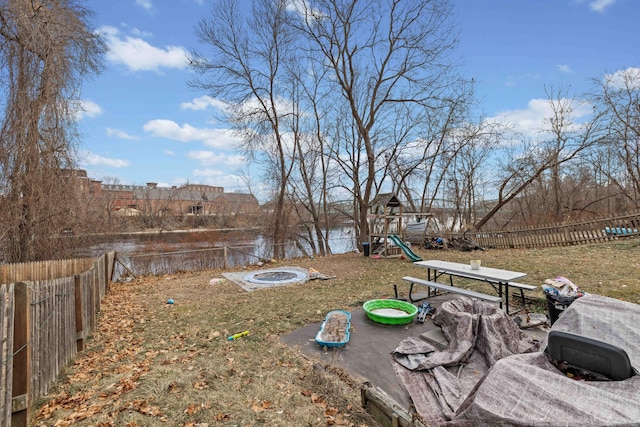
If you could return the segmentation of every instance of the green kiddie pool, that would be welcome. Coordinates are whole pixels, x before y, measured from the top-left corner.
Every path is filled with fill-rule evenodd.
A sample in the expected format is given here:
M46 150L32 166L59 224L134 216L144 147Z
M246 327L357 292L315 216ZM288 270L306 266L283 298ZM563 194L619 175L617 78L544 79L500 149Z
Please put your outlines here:
M418 308L413 304L403 301L391 299L376 299L374 300L370 300L364 303L363 308L369 318L378 323L393 325L409 324L414 318L418 311Z

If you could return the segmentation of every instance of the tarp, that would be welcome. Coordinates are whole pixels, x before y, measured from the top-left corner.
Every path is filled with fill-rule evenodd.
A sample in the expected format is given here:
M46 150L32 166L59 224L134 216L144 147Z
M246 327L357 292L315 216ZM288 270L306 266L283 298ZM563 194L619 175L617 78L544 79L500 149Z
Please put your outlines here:
M461 298L442 305L433 317L434 323L440 325L450 344L446 350L440 350L417 338L410 338L401 343L393 354L395 374L411 397L416 411L426 424L455 426L488 425L515 426L640 425L640 375L623 381L579 381L569 378L556 368L543 351L547 343L537 343L527 338L510 318L500 310L485 303ZM596 295L584 295L567 308L552 329L582 335L621 347L627 352L634 368L640 367L640 306Z

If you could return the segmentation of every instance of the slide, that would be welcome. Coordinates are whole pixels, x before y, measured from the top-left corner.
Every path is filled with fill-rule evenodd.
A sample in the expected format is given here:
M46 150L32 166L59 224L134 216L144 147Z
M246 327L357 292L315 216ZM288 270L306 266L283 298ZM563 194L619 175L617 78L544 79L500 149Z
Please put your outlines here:
M397 235L389 235L388 237L390 238L392 242L402 249L402 250L405 254L412 262L420 261L423 259L417 255L407 246L402 241Z

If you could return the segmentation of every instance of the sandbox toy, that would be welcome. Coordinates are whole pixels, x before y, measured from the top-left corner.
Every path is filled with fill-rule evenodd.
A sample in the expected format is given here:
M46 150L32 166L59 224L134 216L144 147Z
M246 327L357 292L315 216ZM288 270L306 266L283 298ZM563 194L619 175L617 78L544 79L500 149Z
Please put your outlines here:
M351 315L349 312L342 310L335 310L328 313L320 329L316 335L315 340L319 345L329 347L342 347L350 340L350 325Z

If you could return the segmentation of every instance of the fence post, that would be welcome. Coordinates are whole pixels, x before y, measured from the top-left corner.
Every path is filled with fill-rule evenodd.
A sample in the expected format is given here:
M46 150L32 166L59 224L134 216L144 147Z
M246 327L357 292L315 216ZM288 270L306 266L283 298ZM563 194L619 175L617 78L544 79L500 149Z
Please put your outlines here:
M223 248L223 268L226 269L227 269L227 261L228 249L226 245Z
M77 351L79 352L84 349L84 329L83 331L84 323L83 296L83 285L81 279L79 275L74 275L75 297L75 313L76 331L76 335Z
M11 426L15 427L28 426L30 385L31 375L31 344L30 340L31 320L31 294L28 282L17 282L15 286L14 336L14 354L12 359L13 365L12 388L12 407Z
M98 273L97 268L94 267L91 272L93 285L93 293L95 308L95 312L98 313L101 311L101 306L100 283L100 278Z
M109 258L108 253L106 253L102 255L103 257L104 271L105 295L108 290L110 280L109 273Z
M88 281L89 288L88 291L88 295L83 295L83 299L86 301L90 301L90 309L86 312L89 317L89 334L96 329L96 313L97 313L95 301L95 293L96 295L95 286L95 275L90 272L83 273L84 281Z

